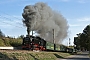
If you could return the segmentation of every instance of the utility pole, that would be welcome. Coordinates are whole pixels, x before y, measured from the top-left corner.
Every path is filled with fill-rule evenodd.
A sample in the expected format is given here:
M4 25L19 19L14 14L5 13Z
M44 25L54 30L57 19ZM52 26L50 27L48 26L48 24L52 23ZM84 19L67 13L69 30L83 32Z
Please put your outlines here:
M54 49L54 51L56 47L55 44L54 32L54 28L53 30L53 37Z
M32 31L32 37L33 35L33 29Z
M53 44L54 42L54 28L53 30Z
M69 48L70 46L70 37L69 39Z

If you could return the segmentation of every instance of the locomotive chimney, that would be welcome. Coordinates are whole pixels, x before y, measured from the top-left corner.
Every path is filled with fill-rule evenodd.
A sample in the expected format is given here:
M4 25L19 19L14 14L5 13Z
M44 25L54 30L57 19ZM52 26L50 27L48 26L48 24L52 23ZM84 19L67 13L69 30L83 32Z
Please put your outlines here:
M27 27L27 35L30 36L30 29L31 28Z

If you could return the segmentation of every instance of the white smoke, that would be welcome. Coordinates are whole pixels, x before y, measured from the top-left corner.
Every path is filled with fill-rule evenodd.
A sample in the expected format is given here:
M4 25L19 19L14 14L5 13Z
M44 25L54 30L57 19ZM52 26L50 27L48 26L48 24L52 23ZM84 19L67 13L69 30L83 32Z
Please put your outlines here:
M24 19L24 21L23 19L24 23L28 29L29 31L33 30L37 32L40 36L41 37L45 39L47 41L53 42L53 28L54 30L54 37L55 43L59 43L63 41L62 40L67 36L68 25L66 19L58 12L53 11L47 4L43 3L39 2L41 3L37 3L34 5L29 5L24 8L24 11L22 15Z

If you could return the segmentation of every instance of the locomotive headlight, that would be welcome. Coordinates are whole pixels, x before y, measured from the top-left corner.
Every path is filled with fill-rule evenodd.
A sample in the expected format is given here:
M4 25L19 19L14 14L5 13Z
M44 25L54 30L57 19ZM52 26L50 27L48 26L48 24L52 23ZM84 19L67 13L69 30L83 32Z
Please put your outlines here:
M40 45L40 42L39 43Z

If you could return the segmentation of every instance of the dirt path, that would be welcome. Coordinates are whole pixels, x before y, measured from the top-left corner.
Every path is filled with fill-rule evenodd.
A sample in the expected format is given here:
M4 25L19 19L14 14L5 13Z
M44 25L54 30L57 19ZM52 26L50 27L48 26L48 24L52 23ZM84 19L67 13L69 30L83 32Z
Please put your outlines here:
M73 55L66 57L68 58L62 59L56 59L59 60L90 60L89 57L89 52L88 51L86 52L81 52L81 54Z

